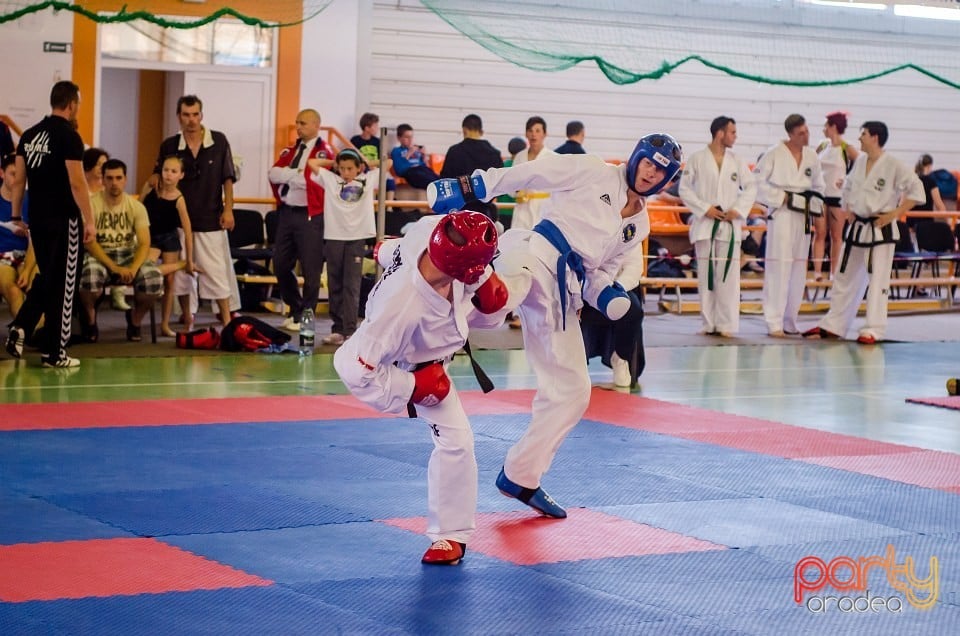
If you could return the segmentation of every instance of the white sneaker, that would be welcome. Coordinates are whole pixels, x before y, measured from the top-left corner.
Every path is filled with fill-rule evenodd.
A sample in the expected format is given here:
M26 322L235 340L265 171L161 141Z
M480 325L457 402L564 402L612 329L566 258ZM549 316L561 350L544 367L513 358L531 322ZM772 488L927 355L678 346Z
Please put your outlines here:
M288 317L281 325L280 328L288 331L295 332L300 332L300 323L292 317Z
M48 356L41 356L41 363L44 368L55 368L57 369L79 367L81 360L67 356L63 356L54 360Z
M631 376L628 361L621 359L615 352L611 356L611 364L613 371L613 375L614 385L620 387L631 387Z
M337 333L332 333L322 338L322 343L326 345L332 345L339 346L344 343L346 338L343 334Z
M111 301L113 308L122 311L127 311L131 309L130 305L126 301L123 287L116 286L111 289Z

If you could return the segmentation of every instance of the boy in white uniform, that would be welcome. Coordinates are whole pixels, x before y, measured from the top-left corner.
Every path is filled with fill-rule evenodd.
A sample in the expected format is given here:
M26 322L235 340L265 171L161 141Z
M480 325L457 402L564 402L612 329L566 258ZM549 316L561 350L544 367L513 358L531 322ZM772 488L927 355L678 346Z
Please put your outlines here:
M458 564L475 529L478 478L472 430L456 391L444 368L466 341L469 325L494 326L503 316L493 317L507 301L507 287L488 265L497 250L497 232L489 218L477 212L456 212L445 216L427 217L412 225L404 238L387 241L378 247L377 258L386 269L369 296L365 319L353 337L347 340L334 354L334 365L343 382L354 396L373 407L392 414L415 413L428 422L434 445L428 466L428 514L427 535L433 543L421 559L424 564Z
M758 201L767 208L767 238L764 267L763 307L769 335L776 337L798 333L797 320L806 282L806 274L810 248L812 217L822 214L824 185L819 161L815 152L809 146L809 131L804 118L797 114L790 114L784 124L789 139L772 147L760 159L755 168L758 184Z
M701 316L704 334L731 337L739 328L740 278L740 248L744 220L748 216L756 198L755 180L747 164L730 150L736 142L737 133L734 118L719 116L711 124L712 141L708 146L690 156L682 173L679 189L680 198L694 215L690 230L690 239L695 248L698 266L698 286L701 302Z
M510 287L509 311L519 304L526 353L537 378L538 386L528 430L509 451L496 483L500 491L553 518L566 518L566 512L539 486L564 438L579 421L589 403L591 387L583 339L577 324L577 312L585 300L612 320L642 321L642 308L636 295L626 292L615 279L624 261L650 231L644 198L665 188L677 174L682 160L681 146L669 135L655 134L641 138L626 165L614 166L593 155L552 155L508 168L475 171L471 176L438 180L427 187L428 202L437 213L460 208L469 199L487 200L502 194L531 189L551 192L551 204L543 209L543 218L532 231L510 229L500 240L501 254L493 264L501 276L516 274L525 284L524 288Z
M816 327L804 332L803 336L830 339L845 337L854 320L865 290L867 294L866 321L856 340L862 344L873 344L884 338L887 324L887 308L891 271L896 244L900 237L896 220L915 206L926 200L922 183L913 170L882 150L889 135L884 122L868 121L863 124L859 138L862 150L844 184L842 199L845 209L855 215L844 239L844 249L834 283L829 311Z

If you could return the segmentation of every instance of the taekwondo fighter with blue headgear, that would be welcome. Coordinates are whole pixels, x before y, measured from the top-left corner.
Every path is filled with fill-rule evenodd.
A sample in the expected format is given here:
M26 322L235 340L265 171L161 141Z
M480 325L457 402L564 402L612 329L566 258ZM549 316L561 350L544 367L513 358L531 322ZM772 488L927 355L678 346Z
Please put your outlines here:
M377 247L377 259L386 269L369 296L364 323L336 352L333 364L350 393L371 406L388 413L414 413L428 422L434 446L428 465L428 510L427 535L433 543L421 559L424 564L458 564L464 554L466 545L474 531L477 502L477 469L472 431L457 392L445 370L454 353L463 348L470 326L493 326L503 321L503 316L494 317L507 301L508 287L489 266L497 248L497 232L492 222L483 214L467 211L423 218L412 226L403 238L386 241Z
M576 315L584 300L614 320L642 320L642 309L636 296L626 291L615 279L624 261L641 247L650 229L644 198L665 188L678 173L682 160L681 147L667 134L654 134L642 137L625 165L614 166L593 155L553 155L508 168L475 171L472 175L435 181L427 188L428 202L437 213L461 208L467 200L491 198L521 190L549 191L551 195L542 209L542 220L531 230L509 230L500 238L500 256L492 263L502 278L525 281L525 286L510 286L510 297L503 311L518 309L523 325L524 346L538 382L529 428L509 451L495 485L507 496L514 497L543 514L555 518L566 518L566 512L541 487L541 477L546 473L562 441L578 422L588 406L591 388L583 339Z

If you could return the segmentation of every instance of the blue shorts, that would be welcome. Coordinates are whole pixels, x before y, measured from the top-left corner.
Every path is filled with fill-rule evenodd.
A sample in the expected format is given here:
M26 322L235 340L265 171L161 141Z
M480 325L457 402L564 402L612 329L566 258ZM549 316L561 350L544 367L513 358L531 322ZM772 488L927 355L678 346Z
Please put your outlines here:
M160 233L151 237L151 247L159 249L162 252L175 252L179 253L181 250L181 244L178 231Z

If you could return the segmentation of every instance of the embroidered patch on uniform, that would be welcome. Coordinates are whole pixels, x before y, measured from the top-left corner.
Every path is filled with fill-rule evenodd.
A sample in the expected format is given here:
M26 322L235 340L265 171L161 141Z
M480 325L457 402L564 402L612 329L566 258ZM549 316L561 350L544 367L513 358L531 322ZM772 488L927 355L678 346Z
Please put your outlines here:
M808 177L812 175L812 168L808 167L804 172L805 176L809 176Z
M654 161L664 167L669 166L670 162L668 158L663 155L659 152L655 152L653 156Z
M636 228L635 224L631 223L623 228L622 237L624 243L630 242L636 235Z
M604 193L606 194L601 195L600 199L605 203L608 205L611 205L611 198L608 194Z

